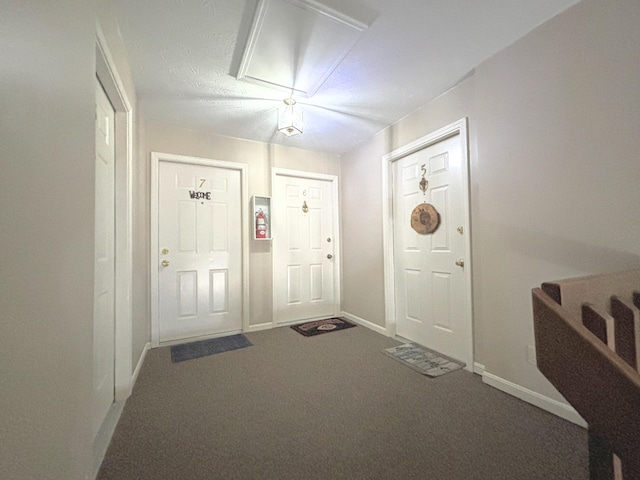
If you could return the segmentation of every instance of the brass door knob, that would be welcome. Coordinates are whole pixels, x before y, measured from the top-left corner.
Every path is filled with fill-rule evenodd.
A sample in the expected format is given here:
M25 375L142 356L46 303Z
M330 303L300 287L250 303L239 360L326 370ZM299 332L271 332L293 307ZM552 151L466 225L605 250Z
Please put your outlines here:
M464 259L459 259L455 261L456 265L460 267L464 267Z
M169 261L167 260L163 260L161 263L162 266L165 267L169 266Z
M328 254L327 257L328 259L332 259L333 258L332 254Z

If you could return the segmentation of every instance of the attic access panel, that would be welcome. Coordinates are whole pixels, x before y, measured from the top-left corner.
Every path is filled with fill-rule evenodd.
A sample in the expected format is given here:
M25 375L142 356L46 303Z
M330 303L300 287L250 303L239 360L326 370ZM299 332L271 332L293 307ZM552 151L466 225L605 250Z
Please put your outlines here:
M237 79L287 91L290 95L313 96L354 46L368 27L364 24L333 9L312 0L260 0L240 66Z

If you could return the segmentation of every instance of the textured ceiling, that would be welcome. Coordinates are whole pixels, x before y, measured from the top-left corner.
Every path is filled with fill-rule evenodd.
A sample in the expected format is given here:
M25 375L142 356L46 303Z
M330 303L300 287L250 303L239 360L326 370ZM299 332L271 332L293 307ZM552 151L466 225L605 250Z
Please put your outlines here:
M277 109L287 95L283 91L237 79L259 0L112 0L129 58L141 108L146 118L206 132L339 154L346 152L455 85L481 62L579 0L321 0L285 0L294 3L323 4L368 26L355 45L310 98L295 97L304 115L304 134L288 137L276 131ZM302 56L295 61L298 69L305 60ZM315 65L304 64L307 71Z
M340 14L319 4L310 4L294 2L290 0L263 0L259 4L240 67L240 73L237 78L259 83L272 88L280 87L290 95L298 97L312 97L356 44L368 25L357 20Z

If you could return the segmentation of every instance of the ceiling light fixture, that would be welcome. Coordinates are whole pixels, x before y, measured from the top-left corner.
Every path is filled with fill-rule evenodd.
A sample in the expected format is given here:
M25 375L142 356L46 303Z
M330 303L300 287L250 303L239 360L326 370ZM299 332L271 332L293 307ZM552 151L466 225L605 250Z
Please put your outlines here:
M288 136L298 135L302 133L302 111L298 108L294 108L296 101L291 98L286 98L284 101L285 106L278 109L278 130L282 133Z

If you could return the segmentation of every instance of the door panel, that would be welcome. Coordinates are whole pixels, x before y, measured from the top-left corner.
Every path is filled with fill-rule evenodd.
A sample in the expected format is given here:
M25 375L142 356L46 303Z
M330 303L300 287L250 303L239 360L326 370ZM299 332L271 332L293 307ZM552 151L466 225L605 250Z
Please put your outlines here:
M165 342L242 330L241 211L240 171L236 170L177 162L159 161L159 214L158 227L160 254L158 259L159 277L159 342Z
M191 317L197 315L197 271L184 271L182 272L177 272L178 296L178 317L180 318Z
M396 334L457 359L466 359L466 350L471 333L467 327L465 315L467 299L464 272L463 268L456 265L456 261L467 257L465 239L458 227L465 224L462 157L459 134L398 159L393 165L394 184L393 201L394 258L397 300L396 305ZM410 220L413 209L423 202L432 204L440 215L440 223L436 231L431 234L421 235L411 228ZM419 187L424 172L428 185L424 194Z
M275 175L274 186L272 225L274 229L274 322L281 323L334 315L334 246L333 219L334 211L331 181L311 179L282 175Z
M96 147L95 170L95 230L94 275L94 332L93 337L94 389L93 433L97 433L114 401L115 392L115 144L114 140L115 122L115 112L100 84L96 81Z
M440 227L432 234L431 243L431 251L434 252L438 251L446 253L451 251L451 243L449 223L450 221L449 200L448 196L449 190L449 185L438 187L431 190L431 202L436 208L440 214Z

